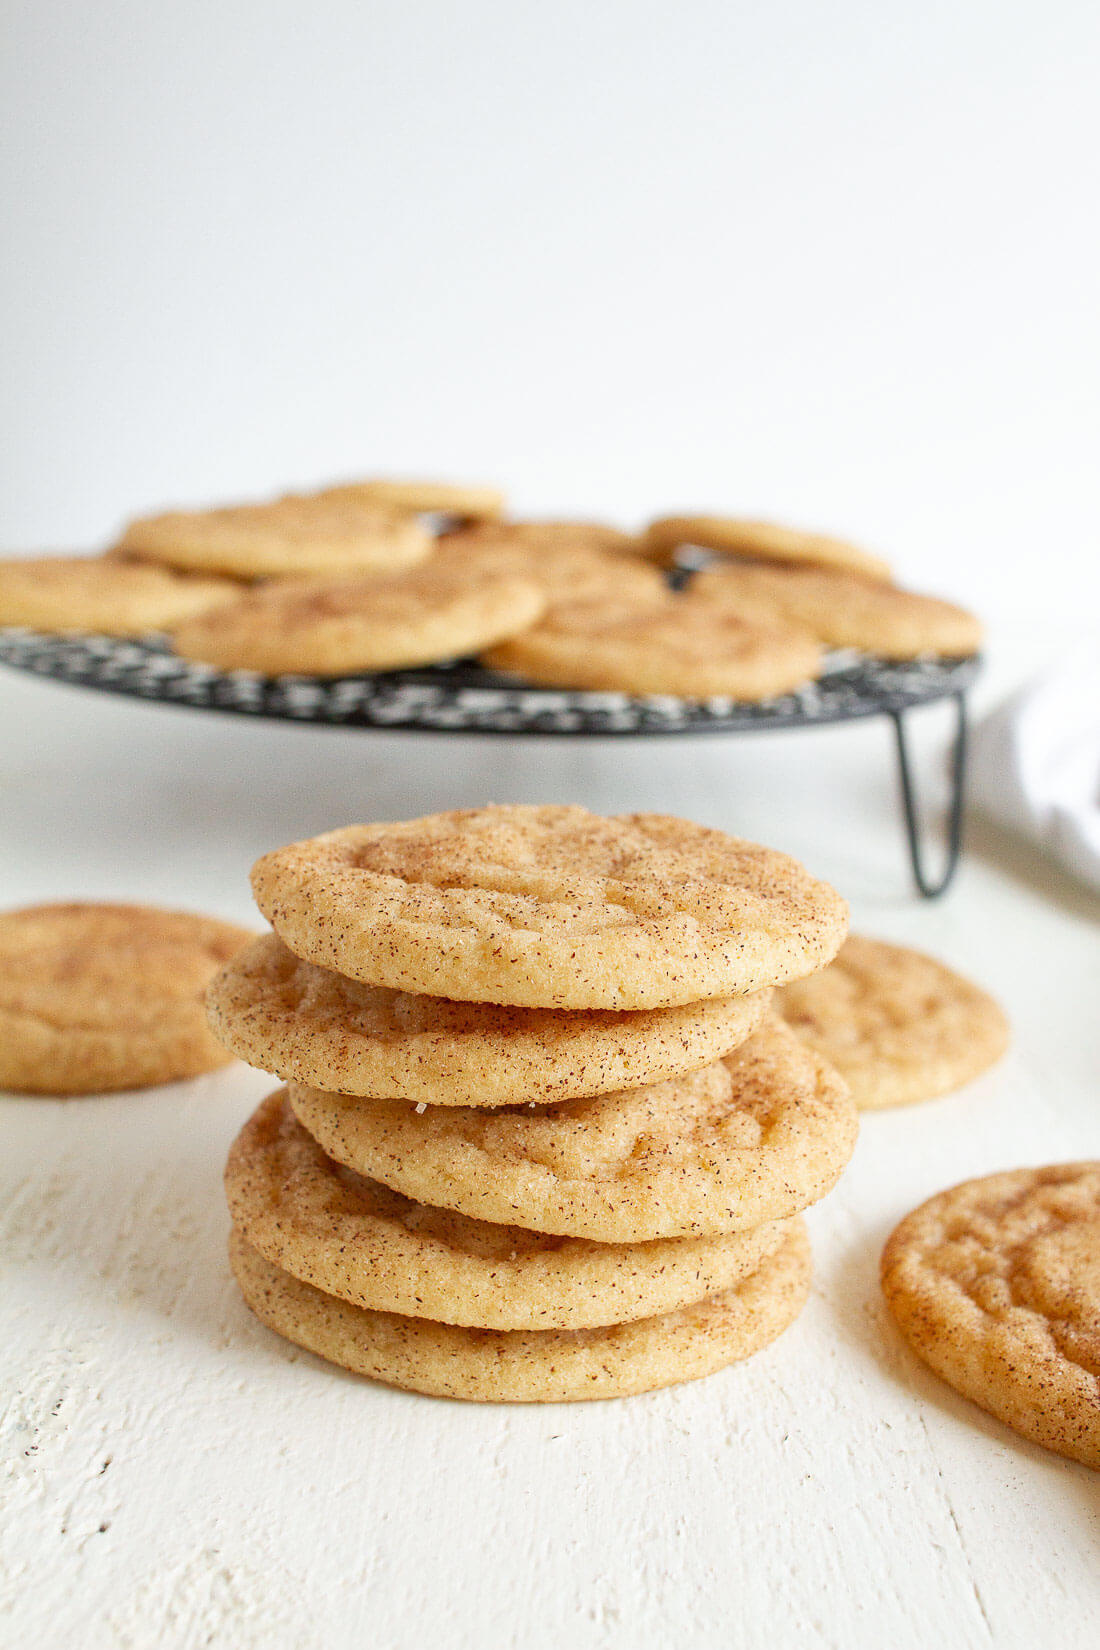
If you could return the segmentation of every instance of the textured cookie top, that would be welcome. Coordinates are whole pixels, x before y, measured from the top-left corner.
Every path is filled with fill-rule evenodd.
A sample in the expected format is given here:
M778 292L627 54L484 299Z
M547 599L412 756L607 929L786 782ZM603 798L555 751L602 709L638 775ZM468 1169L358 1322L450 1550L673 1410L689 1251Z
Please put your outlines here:
M714 603L695 601L691 596L656 593L641 604L624 591L598 599L555 604L536 626L485 653L484 663L546 685L639 694L670 694L693 698L724 696L745 701L759 701L795 690L820 675L823 660L820 645L804 631L747 620ZM655 572L641 564L636 571Z
M839 567L879 580L890 581L891 570L885 561L845 541L828 536L759 521L719 516L696 515L661 518L651 523L646 532L646 544L652 554L670 553L680 546L693 545L717 550L733 555L787 563Z
M74 903L38 906L0 914L0 1089L51 1095L93 1094L178 1080L216 1069L229 1058L207 1028L202 1002L204 988L219 965L252 936L234 925L198 915L133 905Z
M812 1262L804 1229L797 1221L785 1234L778 1250L741 1282L701 1302L639 1320L593 1329L498 1330L462 1327L414 1317L366 1310L327 1294L273 1266L234 1229L230 1242L230 1261L247 1303L263 1322L287 1338L342 1367L400 1387L440 1396L490 1402L552 1402L616 1397L702 1377L762 1348L782 1332L800 1311L808 1292Z
M499 1328L583 1327L616 1322L664 1311L726 1288L752 1271L781 1244L786 1223L769 1223L748 1233L720 1238L673 1240L642 1245L612 1245L540 1234L515 1226L494 1225L419 1203L331 1161L298 1123L281 1090L264 1101L234 1141L225 1172L231 1218L253 1246L292 1275L361 1306L452 1322Z
M501 515L505 507L505 495L496 488L488 485L415 480L371 479L341 485L325 489L316 496L333 501L359 501L401 512L441 514L465 520L493 519Z
M356 1094L401 1098L432 1104L497 1106L517 1102L544 1102L636 1087L702 1066L737 1045L755 1030L769 1005L767 991L648 1011L567 1011L455 1001L401 992L348 979L295 957L275 935L261 937L231 960L211 984L206 996L211 1026L221 1041L243 1060L300 1083Z
M210 917L138 905L75 902L41 905L0 913L0 1010L44 1018L55 1025L86 1028L157 1023L166 1003L175 999L198 1003L213 972L254 935L235 925Z
M832 963L819 973L779 989L775 1006L794 1031L841 1072L861 1109L885 1107L932 1098L958 1088L999 1059L1008 1045L1009 1029L1001 1009L989 995L940 962L915 950L851 934Z
M393 576L317 581L288 581L258 589L230 605L180 628L173 639L178 654L225 670L246 669L270 675L293 673L327 675L399 668L463 656L526 627L540 616L547 600L536 582L515 575L463 572L433 563Z
M353 1099L292 1086L290 1100L301 1122L331 1156L416 1198L480 1218L614 1243L740 1230L799 1212L833 1186L855 1146L856 1112L842 1080L775 1020L722 1060L686 1076L622 1094L537 1108L512 1106L493 1112L465 1108L418 1108L400 1101Z
M14 558L0 562L0 624L26 626L45 632L89 631L118 636L140 635L148 631L166 629L215 606L238 599L242 587L228 579L189 577L166 568L104 557L76 556Z
M934 1196L900 1223L885 1247L882 1263L883 1289L892 1312L916 1351L952 1385L1022 1433L1056 1451L1100 1468L1100 1161L1007 1172L971 1181Z
M355 501L294 496L264 504L241 505L203 511L174 511L130 522L118 545L120 551L179 567L230 573L243 578L399 569L428 558L433 538L418 521L402 513L369 507Z
M535 552L571 549L583 549L631 554L639 552L642 545L636 535L603 523L579 520L526 520L482 523L442 535L441 546L466 550L485 547L522 548Z
M660 604L668 597L668 588L661 570L641 560L585 544L551 542L544 546L476 533L446 535L440 540L437 561L472 572L505 572L524 576L540 584L552 604L581 601L620 603L627 601L640 606Z
M847 908L839 896L788 856L671 816L648 813L602 818L579 806L514 806L451 811L401 823L353 826L277 850L258 861L251 876L257 902L292 952L352 978L429 995L539 1007L622 1009L664 1007L745 992L810 972L833 957L847 930Z
M704 569L693 578L691 588L695 598L757 622L800 625L831 646L856 648L891 659L909 659L928 653L952 657L968 656L981 648L983 627L974 615L948 602L835 570L732 565Z

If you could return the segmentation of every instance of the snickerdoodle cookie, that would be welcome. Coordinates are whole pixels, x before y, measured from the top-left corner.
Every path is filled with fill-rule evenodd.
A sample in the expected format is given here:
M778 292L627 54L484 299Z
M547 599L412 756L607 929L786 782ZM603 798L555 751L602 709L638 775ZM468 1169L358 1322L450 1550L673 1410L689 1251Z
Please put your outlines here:
M453 1001L362 984L297 958L274 934L256 939L221 970L206 992L211 1028L228 1049L251 1064L295 1082L353 1094L400 1098L419 1103L494 1107L517 1102L548 1102L641 1086L703 1066L736 1046L756 1029L766 1010L770 994L765 991L646 1011L569 1011Z
M638 1090L544 1107L512 1106L492 1111L470 1108L417 1107L408 1102L342 1096L291 1085L290 1101L303 1127L337 1160L421 1201L486 1220L616 1244L739 1231L798 1212L826 1195L854 1150L857 1113L842 1079L776 1019L726 1057L692 1073Z
M530 578L544 588L552 607L563 603L586 602L643 607L659 605L668 600L669 590L665 575L653 564L601 548L565 542L538 547L505 539L483 541L476 535L461 534L442 537L436 557L438 563L474 572L506 572Z
M648 552L663 558L682 546L696 546L722 552L734 556L802 565L839 567L875 579L889 581L892 571L883 560L844 540L766 522L717 516L695 515L663 518L653 521L646 530L645 541Z
M516 520L479 523L444 534L439 542L441 547L467 550L492 547L526 549L534 553L556 550L575 549L599 550L605 553L636 554L641 552L641 542L635 534L601 522L562 519L558 520Z
M210 977L252 934L232 924L196 914L125 904L61 903L0 912L0 1087L25 1093L81 1094L147 1086L182 1079L218 1068L231 1058L208 1030L202 996Z
M11 558L0 562L0 625L25 626L48 633L93 632L116 636L133 636L173 627L216 606L238 599L242 586L228 579L188 576L169 569L105 557L81 556Z
M843 1075L859 1108L883 1108L933 1098L956 1090L998 1060L1006 1049L1010 1032L1002 1010L987 993L932 957L902 946L851 934L832 963L817 974L780 988L775 1006L793 1030Z
M464 1000L576 1009L648 1009L747 992L811 972L835 956L847 929L847 907L838 894L784 854L672 816L644 813L605 818L578 806L511 805L440 813L411 821L348 827L267 853L252 869L253 892L261 910L294 954L352 978L397 989Z
M314 496L327 500L344 501L360 501L386 509L408 513L424 513L444 515L465 521L491 520L501 516L505 507L505 495L495 487L485 485L415 480L372 479L337 485L324 489Z
M517 1330L459 1327L427 1319L367 1310L325 1293L277 1268L234 1230L230 1244L230 1261L246 1301L260 1320L287 1339L338 1365L388 1384L433 1395L489 1402L554 1402L624 1396L708 1375L763 1348L792 1323L806 1300L811 1272L810 1249L800 1222L792 1224L778 1249L743 1281L710 1298L658 1315L604 1328Z
M727 697L744 701L761 701L797 690L820 675L824 658L819 643L805 631L743 618L718 605L671 593L640 603L623 595L555 604L538 624L484 653L483 663L541 685L636 694L668 694L691 698Z
M116 548L120 553L187 569L225 573L248 579L398 571L428 558L433 537L414 517L346 500L294 496L270 502L196 511L174 511L130 522Z
M577 1329L623 1322L671 1310L739 1284L779 1248L790 1223L772 1222L740 1234L635 1244L605 1244L535 1233L515 1226L493 1225L413 1201L330 1160L298 1123L281 1090L265 1100L243 1128L229 1154L225 1185L233 1222L250 1244L287 1273L361 1307L496 1329Z
M539 617L547 600L536 582L512 574L470 574L434 563L393 576L317 581L286 581L253 591L230 605L179 628L173 646L182 656L226 670L245 669L267 675L304 674L327 676L414 666L467 655L525 628Z
M902 1221L890 1238L882 1256L882 1284L890 1310L916 1353L950 1385L1036 1444L1100 1469L1100 1160L1002 1173L967 1182L934 1196Z
M980 621L968 611L946 601L833 569L794 567L730 566L706 568L694 576L690 588L695 599L711 603L718 609L753 622L799 626L830 646L856 648L888 659L905 660L928 654L955 657L970 656L981 647L983 633Z

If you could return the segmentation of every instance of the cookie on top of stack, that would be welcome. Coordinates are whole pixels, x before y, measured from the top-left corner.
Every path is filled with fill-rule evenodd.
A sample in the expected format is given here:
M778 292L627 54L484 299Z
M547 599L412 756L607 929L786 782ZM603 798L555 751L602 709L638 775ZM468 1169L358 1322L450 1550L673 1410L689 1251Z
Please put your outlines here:
M625 1395L704 1375L763 1348L795 1318L807 1295L811 1263L800 1213L833 1186L853 1150L857 1115L843 1080L770 1012L770 987L826 965L847 928L844 901L787 856L666 815L596 816L577 806L512 806L448 812L409 822L349 827L266 854L253 869L253 892L274 929L223 969L207 993L211 1026L229 1049L288 1082L256 1111L232 1147L226 1173L233 1268L248 1304L275 1331L337 1364L403 1388L482 1401L552 1401Z

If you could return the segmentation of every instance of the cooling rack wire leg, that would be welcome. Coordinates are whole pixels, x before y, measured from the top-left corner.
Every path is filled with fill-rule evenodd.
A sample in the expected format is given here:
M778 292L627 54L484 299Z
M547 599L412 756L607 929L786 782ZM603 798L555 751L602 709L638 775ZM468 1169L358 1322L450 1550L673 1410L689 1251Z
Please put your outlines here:
M927 899L937 898L946 891L954 876L961 853L964 813L967 743L967 708L965 690L953 694L956 716L954 739L949 760L949 778L950 792L946 819L947 839L942 873L937 881L927 873L921 813L918 806L905 725L906 710L892 710L888 712L894 727L906 832L913 877L920 894Z

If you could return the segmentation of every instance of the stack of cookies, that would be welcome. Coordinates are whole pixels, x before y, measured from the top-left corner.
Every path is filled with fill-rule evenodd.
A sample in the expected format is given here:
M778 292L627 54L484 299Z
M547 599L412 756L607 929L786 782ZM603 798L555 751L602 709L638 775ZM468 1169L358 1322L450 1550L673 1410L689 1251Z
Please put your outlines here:
M269 853L253 868L254 895L275 929L224 967L207 994L212 1028L230 1050L287 1081L245 1124L226 1166L234 1270L248 1304L269 1327L335 1363L403 1388L482 1401L548 1401L619 1396L705 1375L766 1345L796 1317L809 1289L810 1258L800 1212L830 1190L853 1151L857 1114L843 1080L771 1012L769 987L824 967L844 940L847 910L837 894L784 855L663 814L600 818L579 807L513 806L445 813L410 822L350 827Z

